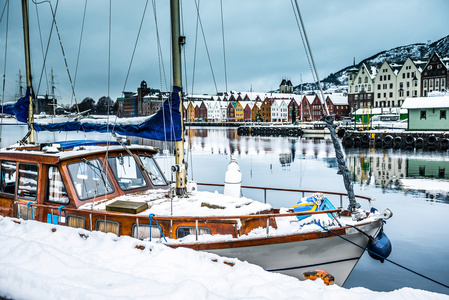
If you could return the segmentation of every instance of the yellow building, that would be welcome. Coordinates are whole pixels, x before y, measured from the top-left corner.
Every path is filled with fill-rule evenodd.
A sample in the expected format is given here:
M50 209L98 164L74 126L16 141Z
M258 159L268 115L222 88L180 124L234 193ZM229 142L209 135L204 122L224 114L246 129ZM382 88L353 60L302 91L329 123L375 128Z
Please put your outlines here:
M244 114L243 107L240 101L238 101L235 106L234 108L235 112L235 120L238 122L243 122L244 120Z

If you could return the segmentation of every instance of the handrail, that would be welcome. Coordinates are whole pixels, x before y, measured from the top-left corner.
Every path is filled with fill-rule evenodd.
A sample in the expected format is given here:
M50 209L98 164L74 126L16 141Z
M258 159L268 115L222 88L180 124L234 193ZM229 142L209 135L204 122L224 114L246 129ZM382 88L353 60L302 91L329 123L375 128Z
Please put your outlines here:
M282 213L284 214L276 213L244 215L220 216L154 216L153 219L158 220L177 220L181 219L185 221L206 220L246 219L257 218L287 217L292 216L309 215L316 214L337 213L343 211L340 209L332 209L334 210L312 211L304 212ZM131 215L131 214L113 212L99 211L95 211L95 213L102 214L120 216ZM46 205L34 203L29 203L30 206L47 208L50 209L57 209L61 207L57 206ZM67 212L74 211L93 212L90 210L82 210L75 208L69 208L65 207L61 209ZM142 219L146 219L149 217L146 215L133 215L135 217L141 217Z
M278 188L274 188L251 186L241 186L241 188L256 189L264 190L283 191L291 192L310 193L318 193L329 194L334 195L347 196L347 193L341 192L324 191L314 190L304 190L292 189ZM224 185L225 184L204 183L197 183L197 185L212 186L219 186L223 187ZM374 198L366 196L360 195L354 195L358 198L364 199L369 201L373 201L375 199Z

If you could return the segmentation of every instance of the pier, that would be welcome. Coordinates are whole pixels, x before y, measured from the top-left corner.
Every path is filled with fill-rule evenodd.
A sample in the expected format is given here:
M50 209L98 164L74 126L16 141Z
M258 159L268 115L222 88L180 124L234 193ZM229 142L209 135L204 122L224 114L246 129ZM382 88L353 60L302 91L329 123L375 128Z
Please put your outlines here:
M374 130L369 131L346 131L342 138L342 145L346 148L366 148L370 147L388 149L402 149L406 150L421 149L429 151L437 151L435 150L445 151L449 149L449 132L437 132L415 131L398 131Z

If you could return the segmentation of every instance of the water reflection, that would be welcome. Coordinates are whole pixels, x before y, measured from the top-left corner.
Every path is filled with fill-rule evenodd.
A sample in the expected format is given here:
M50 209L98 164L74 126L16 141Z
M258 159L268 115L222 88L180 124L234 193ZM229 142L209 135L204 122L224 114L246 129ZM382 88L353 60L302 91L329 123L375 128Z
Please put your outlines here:
M353 182L362 186L373 186L384 191L402 191L409 193L449 202L449 159L445 153L436 153L430 154L417 151L398 151L378 149L349 149L346 153L347 166L350 171ZM277 162L270 160L270 169L274 163L278 163L284 171L289 171L296 160L313 159L324 161L329 169L337 169L337 163L332 143L328 139L315 138L239 136L236 129L228 128L191 128L186 131L186 142L191 151L230 156L237 158L245 158L268 155L278 157Z
M434 199L449 202L449 160L446 154L435 153L430 155L422 152L408 151L378 150L374 151L369 149L364 151L359 151L347 152L347 164L352 176L353 181L362 185L373 185L384 190L402 190L407 193L423 196L429 199Z

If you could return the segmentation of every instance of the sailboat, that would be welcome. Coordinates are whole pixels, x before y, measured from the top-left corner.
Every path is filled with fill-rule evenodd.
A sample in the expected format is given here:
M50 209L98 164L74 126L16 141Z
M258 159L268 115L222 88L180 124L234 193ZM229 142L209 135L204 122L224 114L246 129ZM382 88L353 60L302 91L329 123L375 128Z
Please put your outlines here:
M17 222L32 220L54 224L54 231L60 226L79 228L80 238L88 238L90 232L95 230L138 239L147 239L173 247L184 247L239 259L261 266L266 270L293 276L301 280L317 277L343 285L367 247L374 257L381 260L388 256L391 246L383 231L384 220L392 216L391 211L362 210L358 201L363 201L371 207L371 197L354 195L343 156L336 154L349 194L314 190L291 190L266 187L244 187L276 192L296 192L303 197L293 208L274 208L263 202L239 197L239 170L234 161L229 165L224 194L198 191L198 185L186 180L184 153L184 133L182 112L181 47L184 41L180 34L179 0L171 0L173 87L171 95L160 111L140 124L91 124L81 121L58 124L39 124L33 122L32 110L27 114L30 131L28 144L4 149L0 152L0 215L15 218ZM68 141L40 144L34 144L33 130L62 130L105 131L154 139L174 141L176 145L175 158L171 173L177 178L175 187L165 176L154 159L158 150L152 147L126 144L120 137L113 143L106 141ZM23 101L32 103L33 95L30 76L27 95ZM336 209L328 199L340 198L340 206ZM333 127L329 125L335 147L339 147ZM350 199L348 209L343 209L343 200L346 196ZM26 0L22 0L22 9L27 16ZM25 40L25 48L30 47ZM29 25L23 24L26 31Z

